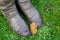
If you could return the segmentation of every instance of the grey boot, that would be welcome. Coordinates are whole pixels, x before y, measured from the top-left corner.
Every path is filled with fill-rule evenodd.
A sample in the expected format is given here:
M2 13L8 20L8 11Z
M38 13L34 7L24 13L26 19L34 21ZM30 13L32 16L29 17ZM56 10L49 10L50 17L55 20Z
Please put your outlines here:
M13 31L17 33L18 34L19 34L23 36L29 36L30 34L29 28L28 27L25 23L23 19L22 19L18 13L15 5L14 0L0 0L0 9L2 9L3 13L3 14L7 20L11 27Z
M33 6L30 1L31 0L18 0L18 2L17 2L19 6L20 6L22 10L29 20L31 22L36 22L39 27L42 25L42 21L39 13Z

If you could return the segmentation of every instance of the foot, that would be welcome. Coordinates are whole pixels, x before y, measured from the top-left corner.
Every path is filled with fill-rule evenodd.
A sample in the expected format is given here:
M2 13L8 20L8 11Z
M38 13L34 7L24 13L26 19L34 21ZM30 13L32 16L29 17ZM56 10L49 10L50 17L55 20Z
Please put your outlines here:
M30 32L28 27L22 18L21 18L16 9L16 7L13 0L4 0L2 1L0 0L0 6L3 11L3 14L7 20L11 27L14 32L16 32L16 33L26 37L30 35Z

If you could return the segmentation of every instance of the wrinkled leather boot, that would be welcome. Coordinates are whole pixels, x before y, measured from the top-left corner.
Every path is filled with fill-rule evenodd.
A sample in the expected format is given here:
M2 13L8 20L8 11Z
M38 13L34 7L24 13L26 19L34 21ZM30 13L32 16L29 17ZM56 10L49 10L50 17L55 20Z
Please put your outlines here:
M18 13L15 5L14 0L0 0L0 9L2 9L3 13L3 14L7 20L11 27L14 32L16 32L16 33L26 37L27 36L31 35L30 34L29 28L28 27L25 23L23 19L22 19Z
M36 24L40 27L42 25L42 21L39 13L36 9L37 8L34 8L30 1L31 0L18 0L18 2L17 2L20 7L29 20L32 24L32 22L38 23Z

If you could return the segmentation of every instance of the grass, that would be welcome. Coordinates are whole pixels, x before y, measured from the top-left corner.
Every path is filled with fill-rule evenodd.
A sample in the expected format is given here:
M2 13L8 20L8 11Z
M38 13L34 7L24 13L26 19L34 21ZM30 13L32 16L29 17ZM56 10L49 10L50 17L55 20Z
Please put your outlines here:
M41 28L39 29L38 30L37 34L29 36L28 38L22 37L19 35L18 35L12 31L8 23L7 22L7 21L2 14L1 10L0 13L0 40L10 40L14 39L21 40L60 40L60 0L31 0L31 1L33 5L39 12L42 18L42 20L43 24ZM28 21L27 20L27 22L28 22Z

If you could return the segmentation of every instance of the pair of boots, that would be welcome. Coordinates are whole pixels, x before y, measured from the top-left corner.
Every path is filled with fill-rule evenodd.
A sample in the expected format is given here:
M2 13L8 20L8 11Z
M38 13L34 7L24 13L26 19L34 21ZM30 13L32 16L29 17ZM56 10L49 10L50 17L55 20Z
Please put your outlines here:
M24 21L19 14L16 8L15 2L14 1L16 0L0 0L0 9L2 9L3 13L3 14L7 20L11 27L14 32L16 32L16 33L26 37L27 35L28 37L31 33L28 27ZM38 11L33 7L30 1L31 0L17 0L17 4L21 7L21 9L27 17L30 22L36 22L38 26L39 27L40 27L42 23L41 22L41 18Z

